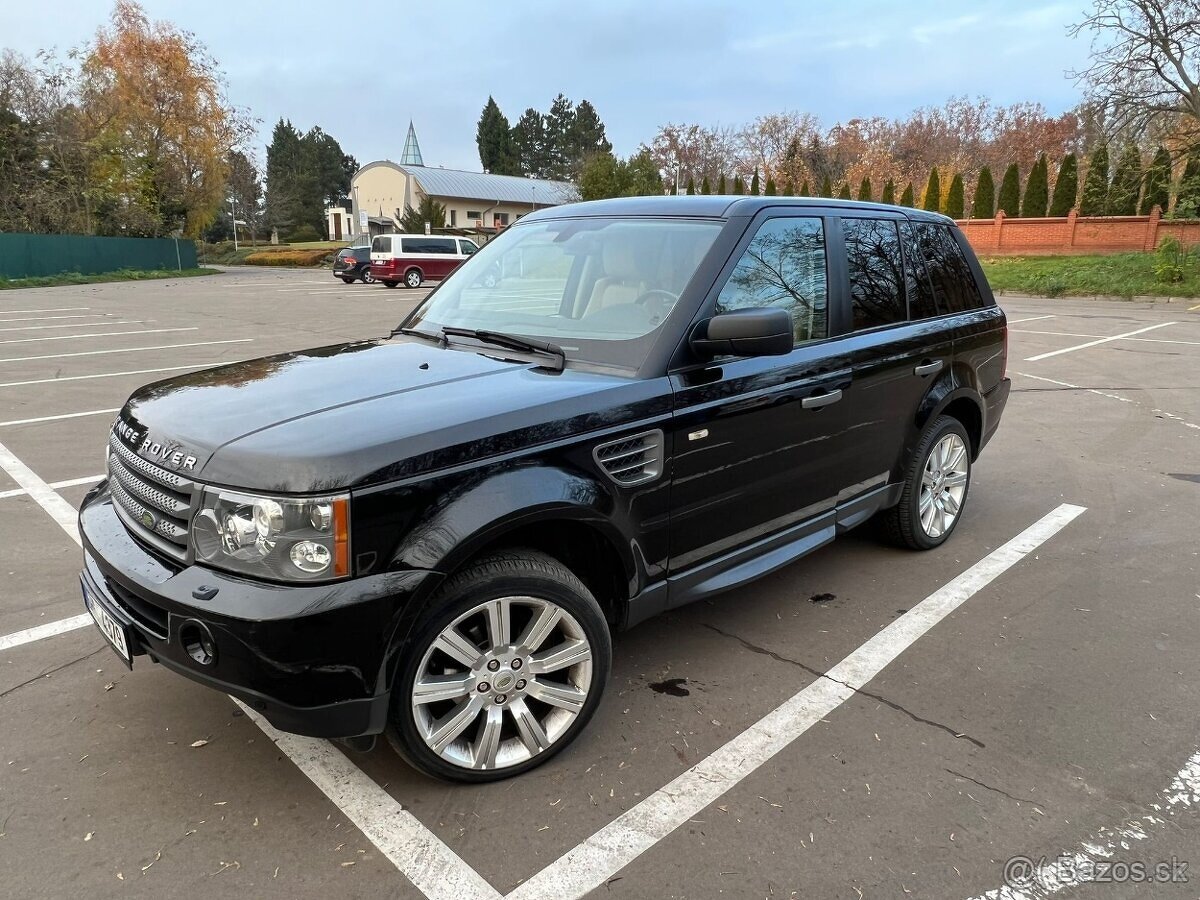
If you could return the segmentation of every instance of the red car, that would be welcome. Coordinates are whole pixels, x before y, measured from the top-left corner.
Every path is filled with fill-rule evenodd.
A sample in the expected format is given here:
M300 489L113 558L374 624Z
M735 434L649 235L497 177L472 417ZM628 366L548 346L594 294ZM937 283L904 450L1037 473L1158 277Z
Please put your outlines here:
M427 279L441 280L464 260L478 250L478 246L465 237L389 234L372 238L370 274L391 289L401 282L410 288L417 288Z

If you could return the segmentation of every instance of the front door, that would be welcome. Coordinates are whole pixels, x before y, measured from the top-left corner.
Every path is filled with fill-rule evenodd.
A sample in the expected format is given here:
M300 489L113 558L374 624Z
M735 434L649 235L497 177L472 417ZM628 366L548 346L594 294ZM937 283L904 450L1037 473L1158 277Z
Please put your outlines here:
M841 486L837 457L849 425L841 397L850 387L850 371L835 349L840 340L828 340L829 287L824 220L818 216L782 215L764 219L754 232L716 297L716 313L750 307L780 306L791 312L796 333L796 349L783 357L721 358L673 374L674 401L670 572L674 575L711 562L719 569L738 550L765 540L803 538L809 524L832 531L832 509Z

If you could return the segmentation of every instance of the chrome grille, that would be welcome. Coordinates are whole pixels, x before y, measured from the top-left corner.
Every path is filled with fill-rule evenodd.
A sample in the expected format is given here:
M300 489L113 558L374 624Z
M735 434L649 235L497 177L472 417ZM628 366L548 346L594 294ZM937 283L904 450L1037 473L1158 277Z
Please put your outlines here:
M624 486L632 486L653 480L661 475L663 464L663 432L657 429L597 446L594 450L594 457L598 465L616 482Z
M169 471L144 460L119 441L115 434L111 434L109 441L110 452L108 461L109 489L122 519L130 531L177 559L184 559L187 542L187 534L193 489L193 483L177 473Z

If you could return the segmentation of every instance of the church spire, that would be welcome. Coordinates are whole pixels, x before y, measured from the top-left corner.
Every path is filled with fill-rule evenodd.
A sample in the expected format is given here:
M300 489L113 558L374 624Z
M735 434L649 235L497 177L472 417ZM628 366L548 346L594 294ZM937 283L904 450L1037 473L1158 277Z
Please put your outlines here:
M424 165L420 148L412 121L410 120L401 158L401 164L407 165L422 166Z

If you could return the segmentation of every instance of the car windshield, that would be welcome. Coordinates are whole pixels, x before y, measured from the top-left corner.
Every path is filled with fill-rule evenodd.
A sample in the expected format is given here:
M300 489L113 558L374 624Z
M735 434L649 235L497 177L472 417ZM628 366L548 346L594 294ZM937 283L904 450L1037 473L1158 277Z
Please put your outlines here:
M713 220L582 218L551 220L514 226L473 255L404 322L404 327L435 338L446 327L500 332L554 343L562 348L568 359L637 369L644 361L657 332L723 225Z

